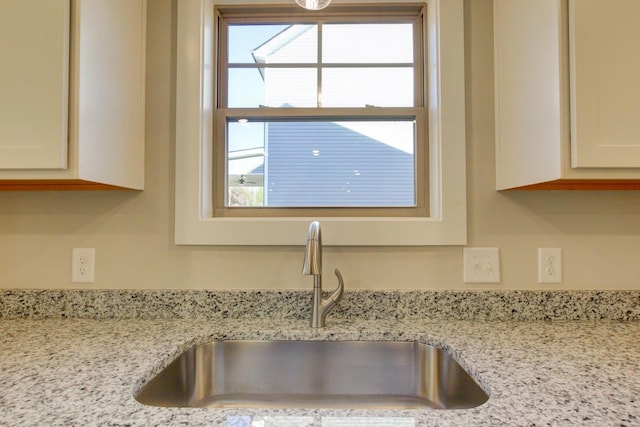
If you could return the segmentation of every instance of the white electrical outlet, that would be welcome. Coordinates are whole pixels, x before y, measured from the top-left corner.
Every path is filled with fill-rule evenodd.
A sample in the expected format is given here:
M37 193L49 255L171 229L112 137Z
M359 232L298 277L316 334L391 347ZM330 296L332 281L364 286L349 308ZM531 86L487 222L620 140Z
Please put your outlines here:
M538 283L561 283L562 279L562 259L561 248L538 248Z
M95 280L95 248L74 248L72 252L72 282L77 283L93 283Z
M463 253L463 279L465 283L500 283L500 271L499 248L464 248Z

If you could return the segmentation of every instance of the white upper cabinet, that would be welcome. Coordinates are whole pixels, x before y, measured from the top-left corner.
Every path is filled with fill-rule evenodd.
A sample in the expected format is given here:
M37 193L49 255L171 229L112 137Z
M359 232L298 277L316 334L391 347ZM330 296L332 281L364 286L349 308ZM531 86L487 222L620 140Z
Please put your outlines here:
M70 0L3 0L0 4L0 57L2 61L0 68L0 169L64 169L67 165L67 140L69 59Z
M517 0L494 0L494 49L497 186L499 190L516 188L539 189L640 189L640 63L640 28L634 21L640 12L640 2L636 0L539 0L532 2Z
M0 190L144 188L146 0L1 0L0 5L0 47L3 51L3 65L0 69L0 124ZM4 61L6 49L12 60ZM6 62L12 63L6 70Z
M640 15L640 0L573 0L569 2L571 107L571 123L572 167L640 167L640 26L638 22Z

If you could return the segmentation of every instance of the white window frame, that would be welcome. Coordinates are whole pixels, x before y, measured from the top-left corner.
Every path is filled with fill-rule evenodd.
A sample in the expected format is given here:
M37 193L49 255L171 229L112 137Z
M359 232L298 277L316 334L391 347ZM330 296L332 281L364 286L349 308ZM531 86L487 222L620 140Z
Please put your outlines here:
M175 243L181 245L304 245L310 220L319 220L323 225L323 244L346 246L414 246L465 245L467 241L465 128L464 35L463 0L427 0L428 26L428 55L429 173L430 217L271 217L249 218L212 216L212 170L213 74L210 69L214 65L213 8L214 4L258 4L289 3L294 0L179 0L178 5L177 44L176 123ZM406 2L406 0L364 0L370 2Z

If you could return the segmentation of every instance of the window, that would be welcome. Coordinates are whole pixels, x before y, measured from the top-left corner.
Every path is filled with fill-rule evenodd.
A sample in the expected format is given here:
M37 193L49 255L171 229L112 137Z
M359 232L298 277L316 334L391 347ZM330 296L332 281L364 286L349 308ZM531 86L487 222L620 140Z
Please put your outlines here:
M304 244L309 220L322 221L325 245L449 245L466 243L466 208L464 134L463 0L430 0L425 2L371 1L366 4L340 5L339 1L321 13L255 0L253 5L231 6L208 0L182 0L178 4L178 60L176 139L176 244L287 245ZM387 39L403 40L395 48L385 45Z
M214 116L214 154L218 159L213 186L215 197L214 216L317 215L320 208L325 216L373 216L426 215L427 183L425 170L428 141L425 108L425 17L423 4L360 6L335 5L326 12L309 12L293 5L267 8L223 6L216 7L217 39L216 112Z

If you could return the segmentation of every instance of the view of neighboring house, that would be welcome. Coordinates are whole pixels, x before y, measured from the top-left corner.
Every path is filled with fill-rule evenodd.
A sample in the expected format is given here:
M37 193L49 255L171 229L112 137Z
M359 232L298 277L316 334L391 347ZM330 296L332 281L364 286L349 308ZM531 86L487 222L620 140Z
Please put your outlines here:
M265 181L268 204L278 206L364 206L379 206L382 199L387 206L409 206L414 203L413 182L413 156L383 143L351 130L337 122L321 122L283 123L269 123L267 128L268 154L265 167L269 174Z
M388 122L303 120L299 121L264 121L261 136L263 145L256 152L253 162L246 162L246 169L232 171L237 183L230 181L230 186L262 187L261 195L264 206L286 207L305 206L349 206L356 207L379 206L413 206L415 202L414 188L415 184L413 144L414 128L412 120ZM292 69L288 68L260 68L261 77L264 81L264 98L266 107L315 107L317 102L316 67ZM252 51L256 63L316 62L317 33L312 25L291 25ZM398 70L387 71L381 68L377 73L394 73L381 80L407 87L394 92L398 96L412 96L412 82L410 76L405 82L397 81ZM360 87L365 91L372 82L362 81L360 74L345 70L343 74L352 77L342 82L345 91ZM230 159L235 155L229 152Z

